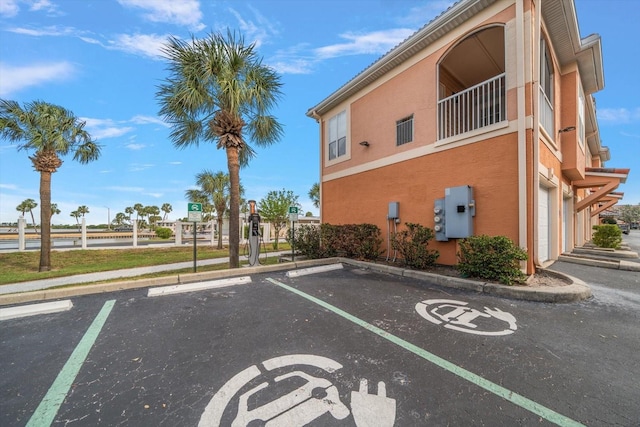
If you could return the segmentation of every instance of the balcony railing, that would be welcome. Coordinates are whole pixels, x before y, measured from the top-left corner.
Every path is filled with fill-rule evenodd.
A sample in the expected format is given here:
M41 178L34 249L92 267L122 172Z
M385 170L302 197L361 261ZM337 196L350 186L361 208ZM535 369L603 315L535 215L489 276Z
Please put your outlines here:
M542 87L540 87L539 96L540 119L540 123L542 126L552 138L555 138L554 120L553 109L552 105L550 101L546 95Z
M504 73L439 101L438 106L438 139L444 139L495 124L506 120L506 96L505 75Z

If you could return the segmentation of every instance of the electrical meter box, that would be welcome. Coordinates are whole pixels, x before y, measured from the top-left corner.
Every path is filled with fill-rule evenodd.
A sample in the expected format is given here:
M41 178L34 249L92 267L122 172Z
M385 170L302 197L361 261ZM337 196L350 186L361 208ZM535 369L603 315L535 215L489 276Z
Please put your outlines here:
M436 199L434 203L434 228L436 241L447 241L449 240L446 235L445 210L444 211L445 203L445 199L444 198L440 199Z
M388 209L388 215L387 219L389 220L394 219L398 219L399 217L399 202L389 202Z
M465 238L474 235L473 222L473 218L475 215L475 202L473 198L473 191L472 187L466 185L464 186L445 188L444 209L446 216L445 232L446 238Z

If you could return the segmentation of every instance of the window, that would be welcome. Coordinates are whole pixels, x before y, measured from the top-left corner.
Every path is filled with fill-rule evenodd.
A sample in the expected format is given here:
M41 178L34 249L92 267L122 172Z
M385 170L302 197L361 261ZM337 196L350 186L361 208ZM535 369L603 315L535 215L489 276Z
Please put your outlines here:
M329 143L328 148L329 160L335 159L346 154L346 111L342 111L342 112L333 117L329 121Z
M553 110L554 97L553 88L554 83L553 74L553 65L549 49L545 39L543 37L540 41L540 81L539 85L540 89L540 123L550 136L555 134Z
M396 142L397 146L412 142L413 138L413 115L409 116L396 122L396 132L397 138Z

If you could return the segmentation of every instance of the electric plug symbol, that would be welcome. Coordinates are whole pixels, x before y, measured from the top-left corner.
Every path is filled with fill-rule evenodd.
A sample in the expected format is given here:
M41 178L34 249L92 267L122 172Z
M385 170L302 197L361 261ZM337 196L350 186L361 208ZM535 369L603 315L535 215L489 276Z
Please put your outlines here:
M354 420L357 427L385 427L394 425L396 414L396 400L386 396L386 385L382 381L378 383L378 395L368 393L368 379L361 379L359 391L351 391L351 409Z

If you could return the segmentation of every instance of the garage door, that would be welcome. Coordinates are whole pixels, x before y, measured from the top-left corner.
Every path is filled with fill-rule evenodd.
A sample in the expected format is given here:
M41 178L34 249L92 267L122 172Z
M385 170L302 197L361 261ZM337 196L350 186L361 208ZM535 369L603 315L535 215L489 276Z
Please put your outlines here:
M550 226L549 221L550 197L548 189L541 186L540 185L539 190L538 227L538 258L541 263L549 259L549 242Z

